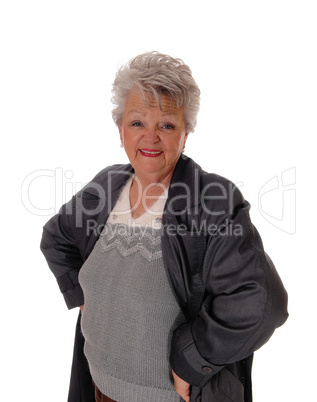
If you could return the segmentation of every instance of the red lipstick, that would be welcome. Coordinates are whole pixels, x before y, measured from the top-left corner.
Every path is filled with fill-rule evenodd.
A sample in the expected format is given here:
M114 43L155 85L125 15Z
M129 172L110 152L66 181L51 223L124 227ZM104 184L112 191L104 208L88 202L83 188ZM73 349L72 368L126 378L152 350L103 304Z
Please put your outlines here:
M143 149L139 149L140 152L143 156L148 157L156 157L160 156L163 152L161 150L155 149L141 148Z

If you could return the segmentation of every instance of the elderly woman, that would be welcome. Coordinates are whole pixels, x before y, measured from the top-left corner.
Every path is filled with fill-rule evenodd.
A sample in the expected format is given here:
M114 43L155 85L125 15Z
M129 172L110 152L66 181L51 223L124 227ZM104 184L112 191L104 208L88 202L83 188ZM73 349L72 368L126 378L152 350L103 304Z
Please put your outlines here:
M118 71L113 87L113 118L119 130L121 143L131 164L109 166L101 172L45 225L41 247L56 278L69 308L81 306L82 313L76 339L69 402L103 401L136 402L216 401L251 401L251 369L253 352L264 344L287 317L287 295L271 261L264 251L261 240L249 217L249 205L235 186L225 178L204 172L199 165L183 154L187 138L196 125L200 93L189 68L180 60L154 52L137 56ZM94 397L90 383L94 385Z

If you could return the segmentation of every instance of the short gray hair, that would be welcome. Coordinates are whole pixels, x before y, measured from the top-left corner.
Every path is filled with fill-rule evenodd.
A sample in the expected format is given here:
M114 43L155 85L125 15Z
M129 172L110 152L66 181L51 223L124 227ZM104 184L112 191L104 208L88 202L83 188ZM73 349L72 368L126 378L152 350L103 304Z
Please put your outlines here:
M198 86L193 78L190 68L180 59L176 59L164 54L156 52L148 52L137 56L121 67L118 71L116 75L112 90L112 102L114 107L112 113L113 120L117 125L121 126L127 99L131 92L135 90L139 90L145 102L147 94L154 96L161 107L161 101L162 95L168 95L171 99L175 101L178 108L183 107L183 112L186 132L193 132L197 122L197 116L200 104L200 91Z

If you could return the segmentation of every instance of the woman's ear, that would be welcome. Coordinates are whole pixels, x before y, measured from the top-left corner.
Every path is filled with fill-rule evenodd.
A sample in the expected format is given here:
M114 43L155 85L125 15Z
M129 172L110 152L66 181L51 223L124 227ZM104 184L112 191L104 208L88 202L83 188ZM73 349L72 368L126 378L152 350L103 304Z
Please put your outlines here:
M187 139L189 133L185 133L184 140L183 141L183 145L182 152L186 151L185 150L186 143Z

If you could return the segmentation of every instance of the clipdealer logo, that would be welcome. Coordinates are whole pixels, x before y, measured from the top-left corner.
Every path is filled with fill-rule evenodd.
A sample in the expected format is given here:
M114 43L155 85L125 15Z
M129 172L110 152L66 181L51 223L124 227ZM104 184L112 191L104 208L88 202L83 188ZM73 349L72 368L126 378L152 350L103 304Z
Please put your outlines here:
M59 167L53 170L51 169L39 169L28 174L24 179L21 186L21 201L26 210L32 214L39 216L52 216L58 212L58 208L68 201L73 195L83 188L83 183L79 182L73 182L74 173L70 170L65 170ZM32 188L36 188L39 187L39 180L45 179L46 187L47 188L41 189L45 191L52 190L54 196L50 203L52 205L39 205L39 201L34 194L32 196Z
M292 167L273 177L264 184L260 189L258 197L258 207L259 211L265 220L280 230L292 235L296 233L296 168Z
M83 188L85 184L73 181L74 173L70 170L65 170L60 167L53 169L40 169L32 172L26 176L21 185L21 200L24 207L31 214L39 216L51 216L57 213L59 208L68 201L72 196ZM267 222L276 228L286 233L291 235L296 233L296 168L292 167L271 178L260 187L258 194L258 208L261 215ZM49 205L39 205L41 203L32 189L39 187L39 183L43 184L43 179L45 182L44 192L49 188L54 195ZM238 183L235 187L242 187L243 183Z

